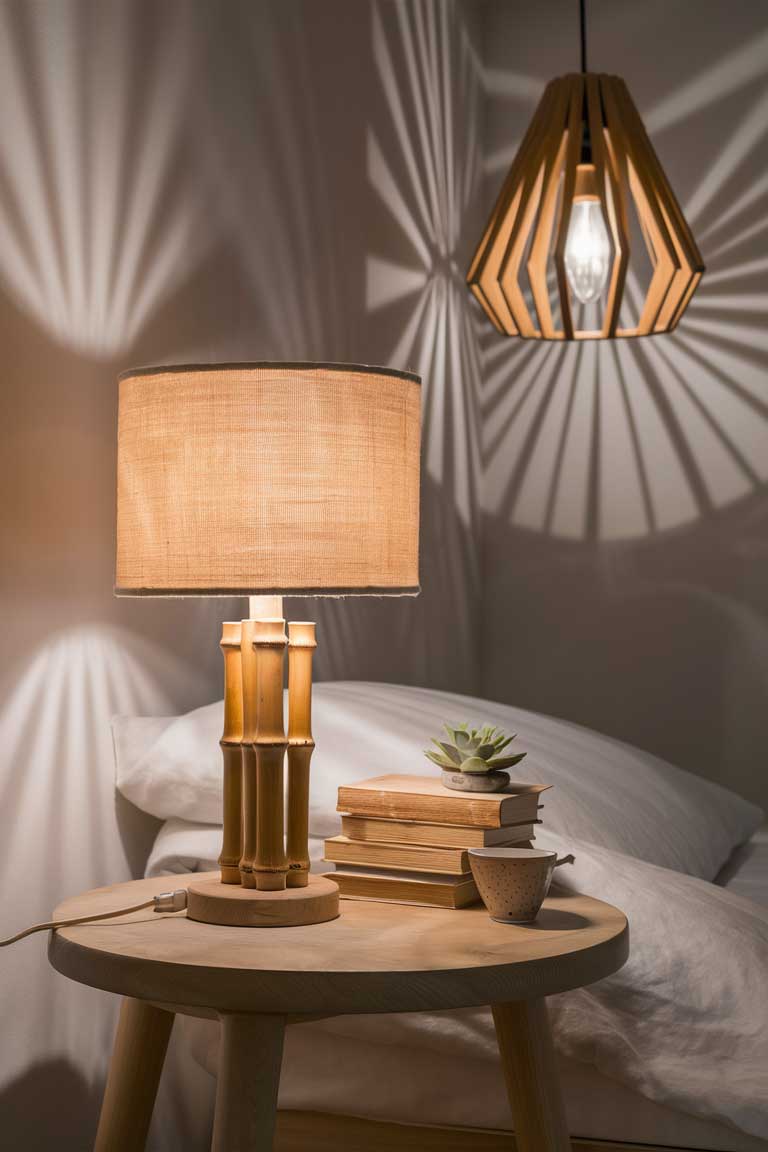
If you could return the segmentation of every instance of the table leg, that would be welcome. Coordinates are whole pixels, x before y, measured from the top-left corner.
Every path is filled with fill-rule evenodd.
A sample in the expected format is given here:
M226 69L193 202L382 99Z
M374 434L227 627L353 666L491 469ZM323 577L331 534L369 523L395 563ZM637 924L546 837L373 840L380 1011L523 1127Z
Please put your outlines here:
M285 1025L282 1015L221 1014L221 1039L212 1152L272 1152Z
M138 999L123 998L93 1152L143 1152L175 1014Z
M492 1009L500 1053L509 1097L512 1108L518 1152L571 1152L546 1002L542 999L493 1005Z

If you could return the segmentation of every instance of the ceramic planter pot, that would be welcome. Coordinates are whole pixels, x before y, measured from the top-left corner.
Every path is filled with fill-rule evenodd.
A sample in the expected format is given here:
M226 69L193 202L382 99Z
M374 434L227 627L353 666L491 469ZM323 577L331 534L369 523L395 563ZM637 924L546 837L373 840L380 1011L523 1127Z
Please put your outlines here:
M496 771L489 773L463 773L457 770L442 769L441 781L444 786L450 789L459 791L481 793L493 793L501 791L509 784L510 778L509 773L502 771Z

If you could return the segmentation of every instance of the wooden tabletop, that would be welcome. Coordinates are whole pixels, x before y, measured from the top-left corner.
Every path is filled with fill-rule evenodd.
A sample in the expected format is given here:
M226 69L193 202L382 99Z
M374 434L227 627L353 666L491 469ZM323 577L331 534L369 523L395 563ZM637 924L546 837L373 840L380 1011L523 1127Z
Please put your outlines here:
M163 1003L235 1011L299 1014L336 1014L411 1011L464 1007L544 996L589 984L618 970L628 957L628 926L624 914L612 906L588 896L552 891L534 925L521 926L494 923L482 904L457 911L364 901L342 900L340 918L323 924L288 928L249 928L214 926L188 920L185 913L157 914L150 909L117 919L58 930L51 935L48 955L54 968L71 979L126 996ZM129 906L202 876L159 877L101 888L67 900L55 910L57 920Z

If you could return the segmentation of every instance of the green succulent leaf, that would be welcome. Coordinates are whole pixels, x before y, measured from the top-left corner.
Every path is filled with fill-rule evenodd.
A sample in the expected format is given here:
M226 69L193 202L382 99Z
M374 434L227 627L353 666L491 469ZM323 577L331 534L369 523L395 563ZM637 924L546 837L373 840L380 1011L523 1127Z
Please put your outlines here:
M471 774L485 774L492 770L487 761L478 756L471 756L461 763L460 772Z
M463 723L452 726L446 723L442 726L454 742L460 734L468 735L467 723Z
M479 728L470 727L467 722L453 725L446 722L443 726L446 739L431 738L436 749L425 750L425 754L430 761L443 769L463 771L476 774L489 773L507 768L519 762L525 754L511 755L501 755L515 738L515 734L507 735L497 726L486 724Z
M447 756L450 762L457 766L461 763L462 757L460 753L455 746L442 741L433 740L437 747L441 749L445 756Z
M481 744L477 749L476 752L478 756L485 760L489 760L494 754L496 750L495 744L491 742Z
M456 765L449 759L445 756L428 749L424 751L425 756L432 762L441 767L449 770L456 769Z
M520 762L525 757L526 753L525 752L512 756L494 758L487 762L493 769L500 770L508 768Z

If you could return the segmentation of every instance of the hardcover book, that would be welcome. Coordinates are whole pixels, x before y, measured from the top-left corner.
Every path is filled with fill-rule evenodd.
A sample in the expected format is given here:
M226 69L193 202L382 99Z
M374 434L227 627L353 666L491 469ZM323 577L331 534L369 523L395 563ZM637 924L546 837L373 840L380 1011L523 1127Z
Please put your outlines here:
M340 865L349 864L372 868L408 870L417 872L461 875L471 872L467 850L459 848L433 847L354 840L342 835L327 839L325 843L325 859Z
M471 874L458 877L430 874L419 876L413 874L375 873L350 867L325 874L338 884L342 897L425 905L446 908L460 908L479 901L479 895Z
M343 813L389 819L398 819L495 829L519 822L533 822L536 818L539 794L549 786L534 784L510 784L504 792L486 794L450 792L437 778L399 775L386 775L339 787L337 810Z
M341 821L343 835L355 841L372 841L380 843L417 844L423 846L469 848L524 844L534 839L535 825L531 822L507 825L501 828L486 828L470 826L429 823L407 820L397 820L342 814Z

